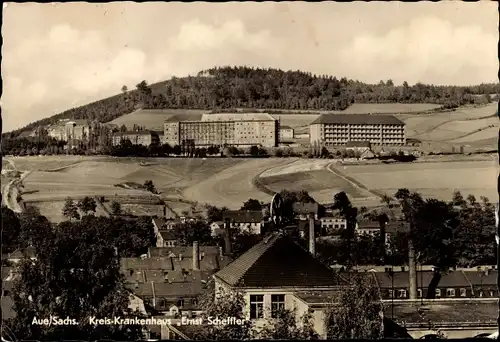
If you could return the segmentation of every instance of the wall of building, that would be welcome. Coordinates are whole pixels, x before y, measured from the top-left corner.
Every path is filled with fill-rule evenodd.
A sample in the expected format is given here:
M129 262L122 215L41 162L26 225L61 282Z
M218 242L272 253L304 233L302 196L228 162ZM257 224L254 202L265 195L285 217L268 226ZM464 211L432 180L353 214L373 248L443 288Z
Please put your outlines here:
M310 126L310 141L320 141L327 146L345 145L348 141L368 141L372 144L377 145L404 145L406 142L405 129L405 125L393 125L371 124L315 124Z
M231 228L236 229L237 229L241 232L247 232L251 234L261 234L261 231L262 225L259 221L258 223L231 223Z
M294 130L292 129L285 128L281 128L280 131L280 138L283 140L290 140L294 138Z

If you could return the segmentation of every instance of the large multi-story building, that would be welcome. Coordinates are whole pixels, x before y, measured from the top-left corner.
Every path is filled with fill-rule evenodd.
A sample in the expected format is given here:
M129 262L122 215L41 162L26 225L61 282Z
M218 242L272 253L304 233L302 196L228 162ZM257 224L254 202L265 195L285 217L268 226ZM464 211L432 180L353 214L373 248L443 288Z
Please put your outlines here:
M48 131L48 135L59 140L61 140L69 142L73 140L85 140L89 135L91 128L91 123L87 120L62 120L55 125L50 126L47 130Z
M160 138L158 133L153 131L129 131L127 132L117 132L113 134L113 146L121 145L119 144L125 140L129 140L132 144L137 145L149 146L152 145L157 145L161 143Z
M254 146L273 147L279 145L279 121L267 113L225 113L223 114L205 114L199 115L196 119L191 117L186 120L182 117L174 116L166 120L164 124L164 142L172 146L181 145L188 142L197 146L249 146Z
M373 145L403 145L406 143L405 130L405 123L393 116L389 115L353 114L327 114L321 116L310 124L310 143L316 142L326 146L344 145L352 141L362 141L371 143Z

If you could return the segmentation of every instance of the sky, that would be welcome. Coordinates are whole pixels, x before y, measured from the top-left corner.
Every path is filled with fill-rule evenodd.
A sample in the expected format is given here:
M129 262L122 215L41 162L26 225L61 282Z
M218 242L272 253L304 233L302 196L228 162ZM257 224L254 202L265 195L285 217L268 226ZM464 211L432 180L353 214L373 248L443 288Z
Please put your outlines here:
M1 101L4 132L77 106L117 94L124 84L130 89L143 80L152 83L168 79L173 76L182 77L216 66L241 65L306 71L374 83L391 78L396 84L418 82L451 85L468 85L498 81L498 12L496 2L485 1L470 3L457 1L407 3L399 2L306 3L302 2L235 3L143 3L121 2L96 4L86 3L4 3L2 33L3 39L1 72L4 86Z

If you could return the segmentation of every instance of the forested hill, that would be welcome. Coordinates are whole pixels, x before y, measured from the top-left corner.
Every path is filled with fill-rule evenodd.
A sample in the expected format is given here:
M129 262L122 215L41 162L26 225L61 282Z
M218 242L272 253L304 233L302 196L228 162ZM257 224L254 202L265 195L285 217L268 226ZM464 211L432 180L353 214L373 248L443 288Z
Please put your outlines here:
M484 84L470 87L438 86L419 84L410 86L406 83L396 86L391 80L383 81L376 85L325 75L314 75L308 72L244 67L218 67L199 72L197 76L178 78L150 85L145 81L140 82L135 89L130 90L117 84L117 92L121 89L121 94L86 105L71 109L51 117L32 123L25 127L10 133L8 137L14 137L27 130L57 122L60 119L87 119L108 122L139 108L156 109L172 108L185 109L266 108L271 109L343 110L353 102L374 103L398 102L405 103L436 103L451 107L465 104L489 101L489 94L498 93L500 89L499 84Z

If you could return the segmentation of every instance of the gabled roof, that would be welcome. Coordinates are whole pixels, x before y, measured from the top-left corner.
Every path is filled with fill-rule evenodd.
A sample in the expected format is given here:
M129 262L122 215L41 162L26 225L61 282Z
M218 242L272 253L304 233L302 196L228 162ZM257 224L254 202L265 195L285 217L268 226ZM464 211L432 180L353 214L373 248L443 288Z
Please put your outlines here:
M359 221L358 224L357 229L380 229L380 225L379 222L375 221Z
M340 285L341 281L333 271L285 235L274 233L263 240L230 264L215 274L215 277L232 286L265 288L266 287L331 287Z
M240 223L258 223L262 221L264 217L262 211L239 210L232 211L228 210L223 212L223 216L224 220L228 218L231 222Z
M405 125L405 123L394 116L390 115L382 115L360 114L323 114L310 124L312 125L317 124L378 124L401 125Z
M494 270L489 270L487 274L483 271L472 270L468 271L463 271L464 274L471 283L472 285L476 286L485 285L487 286L492 285L496 285L497 281L498 271Z
M292 127L285 125L280 125L280 129L294 129Z
M407 222L403 221L390 221L386 224L385 228L385 232L394 234L400 232L409 232L409 225Z
M160 230L159 233L162 237L163 239L167 241L170 240L176 240L176 237L174 233L170 230Z

